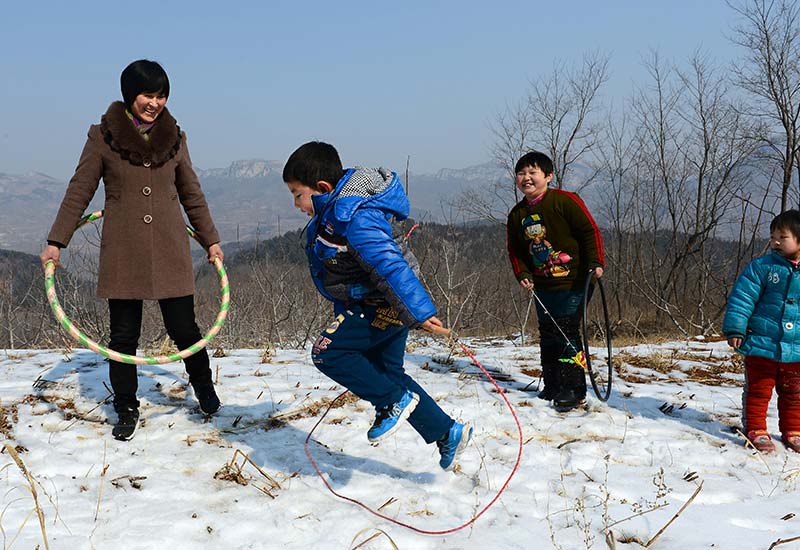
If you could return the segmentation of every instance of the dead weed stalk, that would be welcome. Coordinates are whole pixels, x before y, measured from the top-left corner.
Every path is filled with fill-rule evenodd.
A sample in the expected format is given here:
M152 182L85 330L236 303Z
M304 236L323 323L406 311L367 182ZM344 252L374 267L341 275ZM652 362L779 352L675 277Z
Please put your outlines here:
M42 533L45 550L49 550L49 545L46 533L44 514L39 504L37 491L35 486L36 484L31 474L23 462L14 448L10 445L6 443L4 447L7 453L11 456L26 479L34 502L34 509L37 515Z

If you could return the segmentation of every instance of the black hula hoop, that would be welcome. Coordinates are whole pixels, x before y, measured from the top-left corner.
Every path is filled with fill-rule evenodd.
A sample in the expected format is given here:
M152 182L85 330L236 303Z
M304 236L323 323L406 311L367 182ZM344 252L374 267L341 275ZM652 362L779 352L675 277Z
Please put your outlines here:
M581 327L583 347L587 370L594 391L598 399L605 402L609 399L611 393L613 369L612 352L612 340L607 302L601 278L596 278L594 268L588 273L584 287L583 310ZM589 319L588 311L592 295L589 291L594 278L599 292L603 313L602 325L597 321ZM590 340L589 336L590 332L598 335L607 351L607 359L604 365L598 358L593 360L589 348Z

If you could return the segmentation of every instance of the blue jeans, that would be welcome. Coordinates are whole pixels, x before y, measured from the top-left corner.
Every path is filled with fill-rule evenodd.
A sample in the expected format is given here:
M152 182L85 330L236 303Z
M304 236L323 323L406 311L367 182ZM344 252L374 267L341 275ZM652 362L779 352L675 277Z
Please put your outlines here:
M408 328L400 324L392 308L364 305L352 305L334 320L332 324L322 332L315 342L312 351L313 362L320 371L361 398L370 402L376 409L390 406L399 401L406 389L419 395L420 402L407 420L427 443L431 443L445 436L454 422L436 403L418 383L405 372L403 365Z

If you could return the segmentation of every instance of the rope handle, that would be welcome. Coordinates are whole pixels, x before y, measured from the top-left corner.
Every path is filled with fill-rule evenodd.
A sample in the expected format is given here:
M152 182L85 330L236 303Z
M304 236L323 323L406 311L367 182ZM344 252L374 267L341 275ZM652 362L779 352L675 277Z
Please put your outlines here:
M438 336L442 336L449 339L457 340L458 339L450 328L434 326L430 331L430 333Z

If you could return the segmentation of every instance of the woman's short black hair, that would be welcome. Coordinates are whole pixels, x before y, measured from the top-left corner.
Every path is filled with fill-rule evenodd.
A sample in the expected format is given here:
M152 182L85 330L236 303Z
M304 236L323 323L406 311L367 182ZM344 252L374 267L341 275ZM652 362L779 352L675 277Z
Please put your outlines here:
M121 84L121 89L124 102L130 108L137 96L143 93L159 93L167 97L169 96L170 86L168 77L164 69L156 62L144 59L131 62L123 71L120 78Z
M293 152L284 166L283 175L284 182L296 181L307 187L317 191L321 191L318 185L318 181L325 181L335 186L344 174L343 168L337 151L334 146L324 142L314 141L303 144Z

